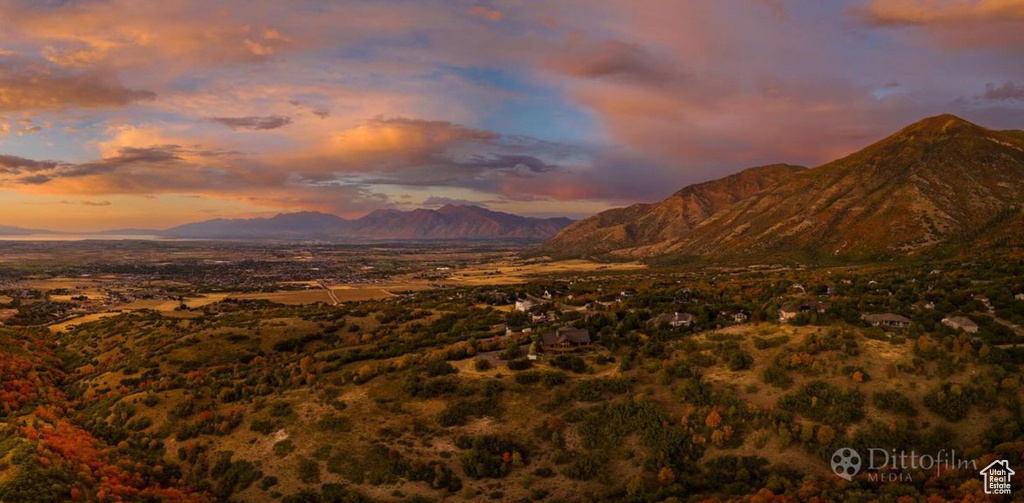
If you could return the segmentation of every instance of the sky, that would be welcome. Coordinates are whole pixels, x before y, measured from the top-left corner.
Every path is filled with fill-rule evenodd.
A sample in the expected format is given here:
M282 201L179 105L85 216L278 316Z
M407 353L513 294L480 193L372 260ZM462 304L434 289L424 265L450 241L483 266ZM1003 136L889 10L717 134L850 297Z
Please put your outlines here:
M751 166L782 162L815 166L850 153L924 117L948 112L994 129L1024 129L1024 0L364 0L161 0L0 0L0 224L68 231L166 227L209 218L262 216L295 211L323 211L354 219L374 210L469 204L526 215L583 217L611 207L660 200L686 185L725 176Z

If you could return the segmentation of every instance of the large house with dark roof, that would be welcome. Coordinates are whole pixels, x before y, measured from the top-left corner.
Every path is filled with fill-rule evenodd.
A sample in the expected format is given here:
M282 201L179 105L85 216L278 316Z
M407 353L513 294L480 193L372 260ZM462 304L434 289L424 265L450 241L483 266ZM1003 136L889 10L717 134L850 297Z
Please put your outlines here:
M883 313L879 314L863 314L862 319L869 324L874 327L905 328L910 326L912 322L910 319L893 313Z
M544 350L557 352L562 351L572 351L585 348L590 346L592 341L588 330L571 327L561 327L556 330L545 333L541 335L541 344Z

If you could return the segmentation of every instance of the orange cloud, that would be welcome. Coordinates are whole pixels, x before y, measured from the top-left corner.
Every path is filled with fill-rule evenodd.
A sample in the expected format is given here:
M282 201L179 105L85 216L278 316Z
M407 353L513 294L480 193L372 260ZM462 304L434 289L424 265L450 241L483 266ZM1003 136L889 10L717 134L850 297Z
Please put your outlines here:
M71 72L38 64L22 63L0 60L0 112L40 110L63 110L69 108L114 108L123 107L135 102L155 99L155 93L143 90L130 89L122 85L114 74L97 70L89 71Z
M490 21L500 21L504 16L502 12L498 10L489 8L482 6L474 6L468 10L469 14Z
M872 0L866 7L853 10L862 22L870 26L893 28L909 28L912 34L926 34L928 42L942 46L975 48L984 47L1006 48L1018 52L1024 43L1024 0L977 0L973 1L951 0Z
M954 0L871 0L867 7L859 12L870 22L883 25L959 24L983 21L993 21L1024 20L1024 0L976 0L972 1Z

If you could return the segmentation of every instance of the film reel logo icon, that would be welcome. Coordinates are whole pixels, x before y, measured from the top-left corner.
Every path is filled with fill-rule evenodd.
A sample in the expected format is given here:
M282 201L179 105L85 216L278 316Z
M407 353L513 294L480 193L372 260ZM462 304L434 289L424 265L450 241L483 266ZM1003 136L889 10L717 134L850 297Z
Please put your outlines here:
M861 470L861 458L858 452L850 448L841 448L834 452L830 459L833 472L840 477L849 481Z

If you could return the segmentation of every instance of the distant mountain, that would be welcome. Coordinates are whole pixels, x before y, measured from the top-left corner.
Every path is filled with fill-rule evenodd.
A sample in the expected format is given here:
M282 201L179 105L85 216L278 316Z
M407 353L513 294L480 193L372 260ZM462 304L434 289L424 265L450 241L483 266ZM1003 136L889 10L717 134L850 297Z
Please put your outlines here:
M866 258L894 254L912 254L944 245L969 247L978 242L997 243L1020 238L1021 206L1024 202L1024 131L992 131L949 114L922 120L860 151L817 168L801 171L725 206L687 230L665 225L646 231L657 238L613 249L612 254L630 257L674 256L696 255L710 257L763 256L774 254L799 254L803 256L841 256ZM581 221L550 241L549 246L563 249L567 233L581 225ZM576 238L584 242L588 235Z
M650 204L637 204L624 208L612 209L574 223L559 233L544 246L551 251L561 254L602 254L618 250L625 250L654 245L683 236L709 217L732 204L749 197L805 169L800 166L777 164L751 168L718 180L687 186L661 202Z
M165 236L183 238L234 239L257 238L309 239L409 240L466 239L547 239L572 222L565 218L531 218L489 210L475 206L448 205L436 210L420 209L410 211L378 210L356 220L347 220L337 216L315 212L287 213L268 218L234 219L217 219L182 225L159 233Z
M283 213L270 218L228 219L222 218L181 225L158 233L161 235L178 238L225 239L267 238L298 239L334 238L343 235L351 222L338 216L316 212Z
M51 231L40 230L34 229L27 229L18 227L10 226L0 225L0 236L16 236L37 234L44 233L51 233Z

